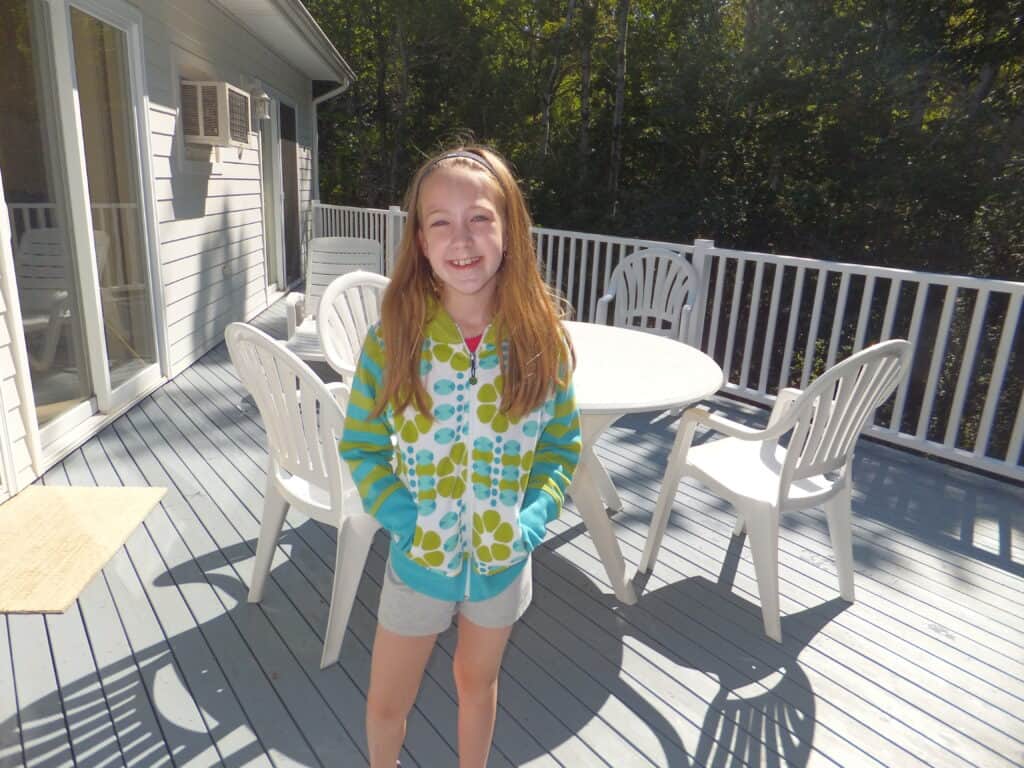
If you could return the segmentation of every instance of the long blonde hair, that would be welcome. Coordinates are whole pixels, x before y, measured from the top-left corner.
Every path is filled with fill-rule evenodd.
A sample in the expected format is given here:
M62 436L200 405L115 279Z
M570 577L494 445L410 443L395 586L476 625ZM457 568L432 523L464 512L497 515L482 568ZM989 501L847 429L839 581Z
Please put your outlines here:
M565 386L575 362L574 353L559 321L565 316L564 304L540 277L531 231L531 221L522 192L503 158L485 146L471 145L454 147L430 159L419 168L406 194L405 207L408 212L394 272L382 300L381 325L385 356L383 388L378 395L373 416L379 416L390 401L396 410L404 410L411 402L422 415L431 417L431 401L420 376L421 350L435 283L430 265L420 247L418 235L422 223L419 197L423 179L438 166L464 168L482 174L496 190L504 227L506 251L497 278L495 316L499 349L507 343L507 354L500 357L504 385L500 409L515 421L542 404L550 396L553 385ZM451 153L469 153L483 160L456 156Z

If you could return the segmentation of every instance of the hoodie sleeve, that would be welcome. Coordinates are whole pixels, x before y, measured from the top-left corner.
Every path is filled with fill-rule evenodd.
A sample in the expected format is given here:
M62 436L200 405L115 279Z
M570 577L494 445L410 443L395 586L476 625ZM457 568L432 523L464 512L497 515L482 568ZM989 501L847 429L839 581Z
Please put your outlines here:
M547 524L559 516L564 501L564 497L579 461L582 443L578 410L576 406L571 378L566 386L556 390L553 406L553 413L538 439L520 515L520 521L527 550L532 550L544 540Z
M339 448L340 455L348 464L366 512L374 517L392 534L392 538L404 549L411 541L417 521L417 505L411 493L393 470L394 449L392 441L393 430L385 412L375 418L371 417L377 395L383 381L384 352L377 325L368 331L353 380L350 400Z

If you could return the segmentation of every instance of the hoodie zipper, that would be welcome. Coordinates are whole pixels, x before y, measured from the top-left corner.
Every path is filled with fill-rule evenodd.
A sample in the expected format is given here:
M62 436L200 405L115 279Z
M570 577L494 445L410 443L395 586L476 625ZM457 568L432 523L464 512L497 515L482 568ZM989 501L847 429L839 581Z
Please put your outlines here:
M456 323L464 348L470 353L470 373L467 385L475 387L477 383L477 352L484 342L483 340L490 326L490 323L480 335L476 349L470 351L462 331ZM470 555L466 562L465 569L464 600L468 600L470 596L470 590L472 551L472 537L468 543ZM472 465L472 449L474 438L474 434L467 434L467 443L468 454L467 461L467 476ZM474 424L473 398L467 388L467 402L469 406L467 417L471 430ZM472 520L473 510L469 509L467 504L467 512ZM466 488L470 488L469 477L467 477Z

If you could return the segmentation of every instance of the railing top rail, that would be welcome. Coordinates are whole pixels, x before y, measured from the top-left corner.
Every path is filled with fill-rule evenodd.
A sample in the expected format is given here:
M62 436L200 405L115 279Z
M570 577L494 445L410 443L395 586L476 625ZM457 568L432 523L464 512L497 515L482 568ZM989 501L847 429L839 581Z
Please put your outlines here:
M533 228L534 234L543 235L551 235L563 237L580 237L585 239L602 241L622 245L635 245L639 247L661 247L684 253L693 253L695 247L691 244L687 244L612 235L605 235L544 227L535 225Z
M715 246L708 250L708 255L772 263L786 266L803 267L811 269L822 269L835 272L888 278L914 282L926 282L930 284L965 288L994 290L1011 293L1024 293L1024 283L999 279L957 275L879 266L830 261L803 257L728 249Z

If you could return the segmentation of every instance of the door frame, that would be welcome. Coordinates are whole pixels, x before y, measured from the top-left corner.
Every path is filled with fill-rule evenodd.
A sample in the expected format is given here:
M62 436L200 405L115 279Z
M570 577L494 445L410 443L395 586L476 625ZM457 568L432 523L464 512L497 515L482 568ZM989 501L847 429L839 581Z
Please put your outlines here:
M278 182L279 238L281 242L281 280L287 290L290 285L301 283L306 276L305 251L304 247L301 184L299 146L299 107L289 98L279 97L274 105L276 127L275 138L275 171ZM283 161L283 142L281 137L280 114L281 105L287 106L293 111L295 119L295 165L296 169L295 190L296 198L299 258L299 276L294 283L288 283L286 256L287 252L287 244L285 240L285 227L284 223L285 207Z
M263 130L269 130L270 167L272 172L270 210L267 210L267 201L264 193L264 217L272 216L274 225L274 238L267 261L273 260L277 275L277 280L274 284L268 280L268 290L271 286L278 291L288 291L285 260L286 248L284 228L284 192L280 116L280 104L286 104L298 114L298 106L266 82L260 81L260 86L271 99L269 119L263 122L267 124L266 128L260 126L261 175L263 171ZM266 234L266 226L264 223L264 246L267 247ZM296 127L299 122L296 116Z
M41 38L49 47L39 55L51 56L55 110L53 132L57 145L52 148L63 161L62 191L68 201L66 213L69 241L79 281L83 331L89 352L87 364L94 395L40 428L36 418L27 363L17 371L18 385L30 391L21 401L35 473L40 474L49 461L92 432L97 423L124 409L166 378L169 356L162 302L163 288L159 267L154 185L151 163L149 103L144 74L142 13L122 0L40 0L48 28ZM136 156L135 182L140 206L140 245L147 286L156 361L116 388L111 388L98 273L92 231L93 224L71 33L72 7L120 30L125 34L132 146ZM0 266L13 280L13 263ZM32 413L24 413L27 404Z

